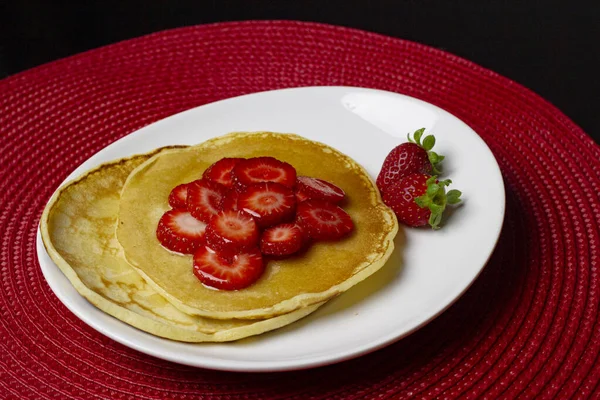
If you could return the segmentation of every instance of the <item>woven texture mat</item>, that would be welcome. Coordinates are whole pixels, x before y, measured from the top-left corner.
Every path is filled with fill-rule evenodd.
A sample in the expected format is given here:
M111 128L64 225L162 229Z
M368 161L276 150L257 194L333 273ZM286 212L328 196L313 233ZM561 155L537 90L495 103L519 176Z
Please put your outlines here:
M167 31L113 45L36 68L0 81L0 241L1 245L0 398L122 398L185 399L200 395L206 398L249 399L286 398L342 399L373 398L530 398L538 394L543 398L600 398L599 270L600 148L553 106L521 86L461 58L422 45L345 28L294 22L252 22L218 24ZM69 312L53 294L43 278L36 256L36 229L43 207L56 187L75 167L108 144L148 124L178 112L217 100L263 90L310 85L348 85L384 89L413 96L444 108L470 125L487 142L500 164L507 190L507 214L499 245L480 278L454 306L420 331L378 352L340 364L306 371L264 374L227 373L191 368L163 361L131 350L94 331Z

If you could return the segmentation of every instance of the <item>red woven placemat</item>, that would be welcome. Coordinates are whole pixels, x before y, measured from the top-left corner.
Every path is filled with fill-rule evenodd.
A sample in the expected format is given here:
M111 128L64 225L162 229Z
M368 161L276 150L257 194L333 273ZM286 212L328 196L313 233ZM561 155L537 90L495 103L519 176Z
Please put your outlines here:
M523 87L456 56L418 44L344 28L296 22L251 22L220 24L167 31L109 46L36 68L0 81L0 241L1 245L0 398L189 398L200 395L210 398L245 399L288 398L344 399L363 398L507 398L600 397L599 273L600 148L558 110ZM97 333L71 314L52 293L41 274L35 251L36 228L44 205L59 183L80 163L111 142L147 124L183 110L220 99L263 90L310 85L350 85L384 89L420 98L450 111L474 128L490 146L502 168L507 190L507 214L500 242L488 266L474 285L450 310L416 333L383 350L342 364L305 371L264 374L227 373L191 368L164 361L133 351Z

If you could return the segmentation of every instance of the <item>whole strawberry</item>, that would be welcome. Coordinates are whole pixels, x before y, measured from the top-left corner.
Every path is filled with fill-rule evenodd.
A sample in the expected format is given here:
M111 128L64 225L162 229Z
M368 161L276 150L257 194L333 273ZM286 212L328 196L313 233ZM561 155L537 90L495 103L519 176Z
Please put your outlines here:
M457 190L451 190L446 193L445 188L452 182L449 180L438 181L436 176L430 176L426 174L416 173L407 176L389 186L383 195L383 202L394 211L399 221L407 225L414 227L423 226L428 224L434 229L439 229L439 225L442 219L442 215L445 209L447 204L455 204L460 202L461 191Z
M436 167L445 157L431 151L435 144L435 138L432 134L427 136L420 142L426 128L422 128L414 132L412 139L408 134L408 142L401 144L393 149L385 159L376 181L379 190L383 193L391 185L406 176L412 173L433 174L440 174Z

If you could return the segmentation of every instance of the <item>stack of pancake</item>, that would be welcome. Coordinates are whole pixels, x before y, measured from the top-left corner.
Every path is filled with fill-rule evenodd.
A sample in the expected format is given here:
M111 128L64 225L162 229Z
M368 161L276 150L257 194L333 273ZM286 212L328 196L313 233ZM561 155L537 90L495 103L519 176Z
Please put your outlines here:
M188 342L219 342L235 340L269 331L289 324L311 313L330 299L349 289L381 268L392 253L398 225L393 212L383 204L376 186L363 168L349 157L328 146L295 135L260 132L228 134L197 145L160 148L152 152L106 163L61 187L48 203L41 220L41 231L46 250L80 294L101 310L139 329L161 337ZM157 222L168 208L168 195L174 186L200 178L207 167L223 157L252 157L271 156L294 165L298 174L320 178L336 184L347 193L344 208L352 218L356 229L351 235L337 242L317 242L302 254L283 260L270 260L262 277L250 287L235 291L219 291L204 286L193 274L191 256L173 253L162 247L156 238Z

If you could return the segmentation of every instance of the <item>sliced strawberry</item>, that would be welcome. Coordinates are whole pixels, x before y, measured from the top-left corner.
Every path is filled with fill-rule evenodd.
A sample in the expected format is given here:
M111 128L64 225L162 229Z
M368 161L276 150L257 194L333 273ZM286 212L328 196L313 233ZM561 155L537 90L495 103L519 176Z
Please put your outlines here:
M345 198L345 192L337 186L324 180L305 176L298 176L296 184L296 193L302 197L313 199L323 200L334 203L339 203Z
M239 192L234 189L230 189L225 195L223 198L221 208L224 210L238 210L237 201L238 203Z
M203 174L203 178L223 185L227 187L233 187L232 171L235 166L241 161L245 159L241 158L223 158L215 163L208 167Z
M294 187L296 180L296 172L293 166L287 163L278 160L272 157L257 157L244 160L238 163L233 170L233 177L238 190L242 192L245 187L254 183L267 182L275 182L281 184L290 188Z
M202 246L194 253L193 268L194 275L204 284L217 289L226 290L238 290L249 286L259 279L264 270L264 265L261 253L256 247L229 257L225 257L217 252L206 246Z
M285 186L277 183L269 182L263 182L248 186L245 191L238 196L238 209L243 210L253 216L260 227L266 227L293 218L296 204L296 199L292 190Z
M187 209L186 203L187 199L187 188L188 184L182 184L175 187L171 192L168 199L169 204L172 208L179 209Z
M260 249L263 254L278 256L285 256L290 255L300 250L304 243L304 232L299 226L294 223L287 223L273 226L265 230L262 235L260 241Z
M187 211L179 209L174 209L166 212L159 221L157 229L157 238L162 245L168 249L177 252L187 254L191 254L204 243L206 224L196 219Z
M319 240L332 240L339 239L353 230L354 225L349 215L340 207L322 200L308 200L299 204L297 211L298 222L305 231L311 238Z
M195 218L208 223L213 216L218 213L221 209L222 198L227 192L226 188L220 184L203 179L190 182L187 190L188 192L186 205L188 209Z
M297 190L297 188L296 187L295 195L297 203L299 203L303 201L308 200L309 198L305 193Z
M312 242L313 240L308 234L306 230L300 223L298 216L298 214L297 213L295 219L290 223L292 223L298 227L302 232L303 243L302 246L301 251L308 248Z
M223 210L213 217L207 227L206 232L206 240L208 245L217 251L231 254L257 246L259 235L259 231L256 222L252 216L240 210Z

